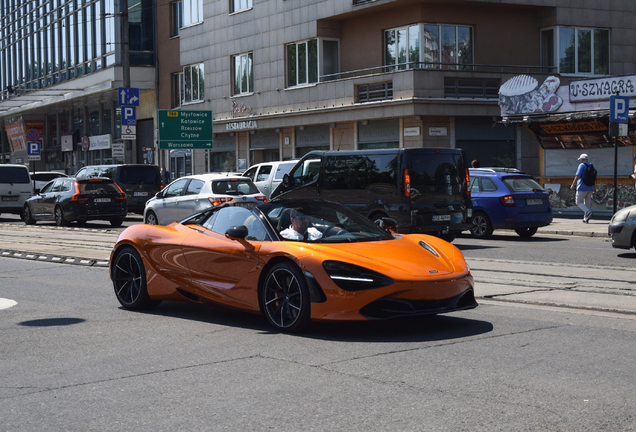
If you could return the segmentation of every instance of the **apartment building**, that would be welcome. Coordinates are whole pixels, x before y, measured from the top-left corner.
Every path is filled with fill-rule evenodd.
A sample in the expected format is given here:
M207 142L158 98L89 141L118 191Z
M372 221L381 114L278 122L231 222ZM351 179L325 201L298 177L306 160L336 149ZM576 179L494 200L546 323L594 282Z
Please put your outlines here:
M4 163L23 163L35 170L63 170L71 174L88 164L148 162L148 150L154 147L157 103L156 86L156 37L154 0L132 1L127 9L130 35L129 56L130 87L139 88L140 101L136 111L136 140L122 140L121 108L118 102L118 88L123 87L124 62L122 46L122 3L118 0L0 0L0 123L2 127L0 154ZM29 156L28 146L39 143L41 154L37 157Z
M314 149L342 150L399 147L456 147L465 149L469 159L478 158L482 165L515 166L535 175L543 174L543 150L534 134L522 122L503 124L499 98L499 87L517 75L531 76L540 84L556 76L564 86L576 79L636 73L636 3L630 1L511 0L507 1L457 0L435 1L413 0L185 0L172 3L171 12L182 10L189 19L170 40L178 39L182 70L159 83L160 105L214 112L214 150L193 150L191 164L193 171L241 170L261 161L297 158Z

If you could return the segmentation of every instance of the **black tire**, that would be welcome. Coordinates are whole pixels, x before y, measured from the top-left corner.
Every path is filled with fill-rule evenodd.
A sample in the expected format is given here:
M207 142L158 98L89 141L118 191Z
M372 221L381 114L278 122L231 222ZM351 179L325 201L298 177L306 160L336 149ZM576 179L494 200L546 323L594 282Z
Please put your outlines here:
M375 223L376 225L381 226L382 221L381 220L382 218L387 217L388 217L385 213L379 212L377 213L375 213L370 216L369 219Z
M144 223L152 225L158 225L158 219L156 215L153 211L148 211L146 214Z
M538 227L526 227L522 228L518 228L514 230L520 237L525 238L529 238L533 236L538 231Z
M26 203L23 209L23 211L22 218L26 225L35 225L36 223L35 219L33 219L30 208Z
M146 310L154 308L160 304L161 300L154 300L150 298L147 289L147 285L145 269L142 259L138 252L133 247L127 246L119 250L114 258L111 270L114 289L117 299L124 308L131 310Z
M477 212L473 215L473 219L471 225L471 233L473 237L481 239L485 239L491 237L493 230L492 224L490 220L486 214L482 212Z
M268 320L278 331L291 333L303 330L310 322L311 305L309 292L305 278L299 268L291 263L282 262L271 268L266 277L259 293L261 310Z
M56 206L54 212L55 221L57 226L68 226L69 222L65 219L64 214L60 206Z
M123 223L125 218L121 217L123 218L114 218L110 220L110 222L111 226L116 227L120 227Z

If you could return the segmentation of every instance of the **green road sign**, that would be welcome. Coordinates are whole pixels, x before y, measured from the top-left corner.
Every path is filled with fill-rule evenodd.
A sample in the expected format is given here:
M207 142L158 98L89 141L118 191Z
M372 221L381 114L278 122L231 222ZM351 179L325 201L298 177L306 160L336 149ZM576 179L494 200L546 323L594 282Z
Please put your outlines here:
M164 150L177 149L212 149L213 143L212 111L169 110L158 110L158 114L159 126L158 130L159 148Z

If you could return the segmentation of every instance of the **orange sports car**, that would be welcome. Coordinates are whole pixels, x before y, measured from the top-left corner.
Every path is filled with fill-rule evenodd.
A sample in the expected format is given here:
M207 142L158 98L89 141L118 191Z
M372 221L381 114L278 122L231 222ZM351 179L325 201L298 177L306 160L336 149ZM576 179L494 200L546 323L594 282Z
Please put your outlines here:
M339 204L312 200L290 200L266 203L250 209L239 205L220 205L166 226L140 224L129 227L121 233L111 255L110 273L117 298L124 308L132 310L151 309L164 300L215 304L243 310L262 313L278 331L299 332L312 321L376 320L457 311L476 307L472 274L462 254L454 245L436 237L420 234L394 234L395 222L384 218L380 226Z

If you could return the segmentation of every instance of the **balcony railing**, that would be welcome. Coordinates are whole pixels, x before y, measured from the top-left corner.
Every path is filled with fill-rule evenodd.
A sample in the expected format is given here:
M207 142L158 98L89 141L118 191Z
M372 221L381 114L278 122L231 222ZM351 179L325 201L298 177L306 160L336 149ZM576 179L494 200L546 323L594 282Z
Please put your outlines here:
M455 71L482 73L531 74L536 75L543 74L547 75L557 73L557 67L526 65L504 65L482 64L444 63L418 62L411 62L399 64L379 66L324 75L319 76L320 82L368 76L393 72L399 72L409 70L418 70L446 72Z

